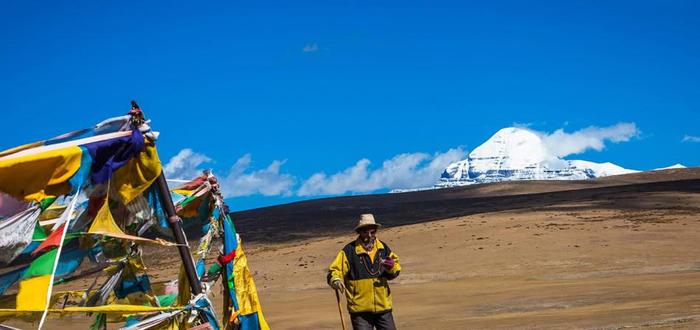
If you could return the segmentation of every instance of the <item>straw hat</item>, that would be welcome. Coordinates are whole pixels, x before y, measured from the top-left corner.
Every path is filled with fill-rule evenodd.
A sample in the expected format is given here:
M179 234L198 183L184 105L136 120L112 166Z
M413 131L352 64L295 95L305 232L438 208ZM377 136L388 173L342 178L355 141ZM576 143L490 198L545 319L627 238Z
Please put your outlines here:
M354 229L356 232L362 228L371 226L377 228L381 227L381 224L375 222L375 220L373 214L362 214L359 221L357 226Z

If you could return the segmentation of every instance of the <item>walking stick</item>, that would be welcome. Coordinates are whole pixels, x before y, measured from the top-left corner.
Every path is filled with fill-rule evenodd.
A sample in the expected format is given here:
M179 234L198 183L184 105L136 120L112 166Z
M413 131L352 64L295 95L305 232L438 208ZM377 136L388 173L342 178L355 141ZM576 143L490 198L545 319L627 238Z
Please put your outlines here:
M340 299L339 292L340 291L336 289L335 291L335 295L336 295L339 314L341 320L342 328L344 330L346 330L346 327L345 322L343 316Z

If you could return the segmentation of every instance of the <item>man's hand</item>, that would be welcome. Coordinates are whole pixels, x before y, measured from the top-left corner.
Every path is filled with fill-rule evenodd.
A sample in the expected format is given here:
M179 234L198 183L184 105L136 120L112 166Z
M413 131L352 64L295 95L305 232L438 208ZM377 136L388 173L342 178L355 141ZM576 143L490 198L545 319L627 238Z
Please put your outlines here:
M331 287L336 290L337 290L341 293L344 293L345 289L345 287L341 279L334 279L331 283Z
M388 258L383 260L382 260L381 264L387 269L390 269L394 267L395 263L393 259L392 258Z

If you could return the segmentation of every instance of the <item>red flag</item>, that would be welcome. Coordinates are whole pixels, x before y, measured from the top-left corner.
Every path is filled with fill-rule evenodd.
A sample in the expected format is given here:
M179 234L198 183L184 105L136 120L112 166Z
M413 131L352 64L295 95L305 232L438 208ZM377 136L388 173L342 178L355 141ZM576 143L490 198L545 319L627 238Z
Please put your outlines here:
M202 175L198 177L172 190L194 190L204 183L209 178L205 175Z
M65 223L56 230L49 235L46 240L41 243L31 254L33 256L45 249L52 247L59 247L61 239L63 235L64 227L65 229Z

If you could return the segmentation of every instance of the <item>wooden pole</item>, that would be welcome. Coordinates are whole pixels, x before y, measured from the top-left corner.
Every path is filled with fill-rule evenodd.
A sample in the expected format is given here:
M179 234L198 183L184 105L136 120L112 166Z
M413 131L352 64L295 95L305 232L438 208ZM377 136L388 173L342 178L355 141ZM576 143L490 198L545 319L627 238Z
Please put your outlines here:
M167 217L167 221L173 233L174 238L178 246L178 251L182 260L186 274L190 284L192 294L196 296L202 293L202 286L199 278L197 275L190 249L182 225L182 221L176 213L175 206L173 202L167 182L163 172L161 172L156 181L158 192L163 209ZM133 125L138 127L145 122L145 116L136 101L132 99L131 104L132 107L129 113Z
M160 199L164 210L167 217L168 223L173 233L175 240L178 245L178 249L193 295L199 295L202 291L202 286L199 278L197 275L187 239L182 226L182 221L176 213L174 204L164 175L162 171L156 181L157 182Z
M346 326L342 311L340 299L339 290L335 290L335 294L336 296L339 313L339 314L341 321L342 329L345 330L346 330Z

